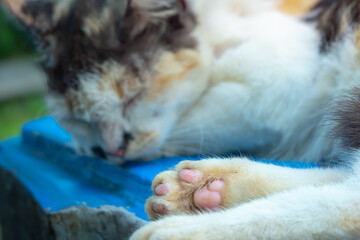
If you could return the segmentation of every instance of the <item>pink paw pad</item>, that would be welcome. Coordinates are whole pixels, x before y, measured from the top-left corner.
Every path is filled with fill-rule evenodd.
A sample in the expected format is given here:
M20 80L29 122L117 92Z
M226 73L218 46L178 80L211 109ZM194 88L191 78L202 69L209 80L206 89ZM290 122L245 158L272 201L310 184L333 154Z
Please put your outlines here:
M167 214L168 211L165 205L161 204L154 203L152 206L154 212L158 214L163 215Z
M155 191L154 191L156 195L160 196L164 196L168 194L169 193L169 189L167 185L163 184L159 184L155 189Z
M194 182L198 179L199 175L199 172L194 170L182 170L179 174L180 179L185 182L189 183L193 183Z
M193 202L197 208L206 210L210 210L215 211L219 209L223 203L223 197L222 195L225 184L223 180L215 180L204 187L195 191L193 195ZM180 171L178 175L181 181L192 185L186 186L191 188L193 183L195 188L196 185L203 184L201 181L203 175L200 171L188 169L183 169L185 170ZM155 187L154 192L157 196L161 197L169 195L171 191L169 184L161 183ZM156 214L161 215L166 215L169 211L165 205L160 203L153 203L151 207Z
M221 205L223 201L222 200L222 194L221 194L224 187L224 182L221 180L217 180L213 182L208 186L198 191L194 194L194 202L197 207L202 209L217 210Z

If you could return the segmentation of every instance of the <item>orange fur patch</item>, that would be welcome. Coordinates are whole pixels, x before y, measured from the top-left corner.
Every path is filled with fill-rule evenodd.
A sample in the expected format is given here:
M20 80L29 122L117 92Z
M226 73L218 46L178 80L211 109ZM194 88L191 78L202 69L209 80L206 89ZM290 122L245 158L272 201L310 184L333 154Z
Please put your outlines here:
M90 110L93 104L94 103L89 102L89 100L85 98L83 98L75 91L71 91L66 94L67 104L69 111L76 116L81 116L83 115Z
M316 4L320 0L282 0L280 3L279 7L282 12L292 15L298 16L302 16L308 13Z
M120 82L116 82L115 84L116 86L116 90L117 94L121 100L123 98L125 94L124 95L124 90Z
M344 216L344 218L342 220L342 226L346 228L345 229L349 231L353 234L358 235L360 234L360 218L359 220L355 213L354 216Z
M143 134L139 137L139 142L143 143L144 142L149 143L147 144L152 144L154 143L156 138L157 138L157 132L153 131L152 132L148 132Z
M176 81L184 79L189 72L200 64L198 53L192 50L183 49L175 53L168 52L164 52L155 70L156 74L151 80L154 84L156 86L153 92L152 96L156 96L164 91L165 87Z

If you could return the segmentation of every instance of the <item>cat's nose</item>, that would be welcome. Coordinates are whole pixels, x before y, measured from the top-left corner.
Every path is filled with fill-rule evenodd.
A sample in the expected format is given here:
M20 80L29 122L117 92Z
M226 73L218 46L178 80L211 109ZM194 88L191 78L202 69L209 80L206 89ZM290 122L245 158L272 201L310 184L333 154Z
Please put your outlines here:
M127 148L129 144L134 138L132 134L128 132L124 132L123 136L123 140L121 145L118 148L116 152L111 154L112 155L114 155L118 157L124 157L126 153Z

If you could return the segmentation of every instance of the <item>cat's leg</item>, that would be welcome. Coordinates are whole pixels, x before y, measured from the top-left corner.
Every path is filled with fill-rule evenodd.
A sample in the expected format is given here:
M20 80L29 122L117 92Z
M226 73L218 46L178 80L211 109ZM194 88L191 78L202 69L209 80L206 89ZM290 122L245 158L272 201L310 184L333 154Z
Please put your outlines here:
M274 193L305 185L319 186L328 183L333 183L342 181L348 173L343 169L324 169L320 168L306 169L294 169L255 162L244 158L235 158L233 159L214 159L198 161L186 161L182 162L176 167L176 171L167 171L158 175L153 182L152 188L154 192L154 196L149 199L146 204L146 210L150 219L156 219L164 215L180 213L195 213L201 210L216 210L222 208L228 208Z
M197 239L195 240L210 239L214 240L231 239L237 240L246 239L288 240L331 239L360 239L360 191L359 178L355 181L337 184L332 184L319 187L308 186L276 194L266 198L257 200L225 211L195 215L171 216L161 220L151 223L138 231L129 239L134 240L160 239L164 240Z

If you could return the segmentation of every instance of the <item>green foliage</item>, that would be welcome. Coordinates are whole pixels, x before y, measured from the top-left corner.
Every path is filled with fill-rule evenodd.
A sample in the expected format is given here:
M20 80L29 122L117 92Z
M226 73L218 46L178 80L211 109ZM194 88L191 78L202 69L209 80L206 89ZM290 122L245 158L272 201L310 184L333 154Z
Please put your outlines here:
M7 16L3 10L0 4L0 60L3 60L15 57L27 55L34 53L33 47L28 37L25 33L15 26L14 22Z
M44 101L44 97L41 95L35 95L19 99L16 99L4 102L0 102L0 139L2 139L17 135L20 133L21 128L23 124L35 118L41 117L47 114L47 112Z
M18 99L8 100L10 101L0 102L0 140L6 138L19 134L21 130L22 125L28 121L32 120L32 119L46 115L46 110L42 95L35 95ZM28 35L17 27L13 20L9 18L3 9L0 3L0 61L5 61L17 57L33 55L35 52L32 44Z

